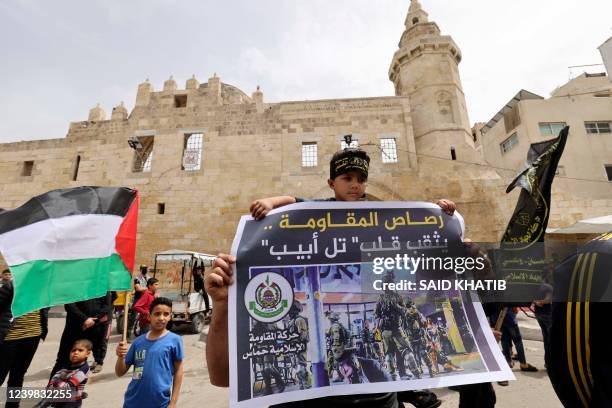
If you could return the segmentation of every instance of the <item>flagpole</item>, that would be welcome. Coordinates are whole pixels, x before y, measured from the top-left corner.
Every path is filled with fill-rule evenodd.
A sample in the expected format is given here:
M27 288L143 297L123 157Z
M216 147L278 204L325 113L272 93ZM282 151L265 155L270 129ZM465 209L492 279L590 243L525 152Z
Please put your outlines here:
M503 307L496 322L495 327L494 327L496 331L501 331L501 328L505 317L507 313L508 307Z
M127 343L127 337L129 322L129 305L131 293L131 291L125 291L124 315L124 319L123 332L122 342Z

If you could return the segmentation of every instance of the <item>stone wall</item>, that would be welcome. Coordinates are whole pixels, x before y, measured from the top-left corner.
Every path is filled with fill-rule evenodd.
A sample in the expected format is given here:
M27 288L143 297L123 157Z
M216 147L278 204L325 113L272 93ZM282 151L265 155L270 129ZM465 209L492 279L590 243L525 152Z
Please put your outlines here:
M0 144L0 208L15 208L31 197L53 189L83 185L126 186L138 189L141 195L138 235L137 263L151 264L155 251L182 249L211 253L229 251L239 217L247 212L251 201L261 197L285 194L307 197L326 197L332 194L327 185L329 157L339 149L343 135L351 133L372 157L368 193L379 200L414 200L435 201L439 198L453 199L466 220L468 237L482 241L498 241L515 204L518 192L506 195L503 190L514 176L514 172L498 172L483 164L453 161L445 154L439 158L416 154L409 97L390 97L294 102L267 104L248 97L235 88L221 83L222 93L211 96L209 84L189 89L149 93L134 110L128 116L115 114L112 120L93 120L71 123L67 137L63 139ZM612 206L611 200L595 200L573 195L571 186L563 185L554 192L551 227L567 226L582 218L606 214ZM135 152L127 144L129 137L154 135L152 171L144 173L131 172ZM181 170L185 134L203 133L202 167L197 171ZM318 165L310 168L301 167L301 142L318 142ZM380 146L381 137L394 137L397 143L398 163L383 164ZM187 94L187 106L176 108L173 102L175 94ZM24 161L34 161L32 176L21 176ZM80 159L77 181L72 180L78 155ZM165 203L165 214L158 214L158 203Z

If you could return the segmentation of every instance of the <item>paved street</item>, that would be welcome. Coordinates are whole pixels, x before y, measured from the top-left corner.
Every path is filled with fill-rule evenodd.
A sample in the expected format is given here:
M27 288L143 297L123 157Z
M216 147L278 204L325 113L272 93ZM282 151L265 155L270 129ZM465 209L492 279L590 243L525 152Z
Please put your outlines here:
M228 393L226 389L221 389L210 385L204 357L206 332L201 335L183 334L186 358L185 375L179 403L180 407L193 407L220 408L228 406ZM495 386L498 399L497 407L506 408L536 407L541 408L556 408L561 406L553 391L545 371L534 373L522 373L515 367L516 381L505 387ZM89 396L82 406L87 407L121 407L123 395L129 381L129 375L119 379L114 376L115 348L119 335L112 335L103 372L93 376L86 388ZM41 344L28 372L25 385L41 387L45 385L56 354L64 322L63 318L50 318L50 331L47 341ZM540 341L526 340L525 344L528 361L541 369L543 366L543 347ZM458 407L458 393L445 389L440 389L435 392L444 400L443 407ZM521 325L533 325L533 322L523 321Z

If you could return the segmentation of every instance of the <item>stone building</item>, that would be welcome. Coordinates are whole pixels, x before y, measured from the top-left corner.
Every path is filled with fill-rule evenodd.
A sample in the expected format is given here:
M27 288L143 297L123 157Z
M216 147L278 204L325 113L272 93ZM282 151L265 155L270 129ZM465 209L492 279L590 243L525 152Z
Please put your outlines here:
M141 195L138 235L137 262L150 264L154 252L174 248L212 253L229 250L240 215L247 213L250 201L265 196L288 194L304 197L326 197L331 193L326 184L329 157L342 146L343 135L352 134L353 140L370 153L372 160L368 191L370 198L384 200L434 200L444 197L454 200L466 220L468 236L475 240L498 241L513 209L518 192L505 196L504 189L517 171L498 170L488 165L470 127L458 67L462 57L459 47L432 22L417 0L412 0L398 48L391 60L389 76L395 87L395 96L272 103L266 103L262 92L258 87L250 96L214 75L202 84L193 76L181 90L171 76L157 92L148 80L138 86L135 105L130 113L123 104L114 107L109 118L99 105L91 109L87 120L71 123L66 138L59 139L0 144L0 208L14 208L33 196L54 189L81 185L126 186L138 189ZM591 214L581 206L591 197L585 192L584 196L563 195L564 202L553 207L554 225L568 225ZM611 212L612 202L604 200L601 211Z

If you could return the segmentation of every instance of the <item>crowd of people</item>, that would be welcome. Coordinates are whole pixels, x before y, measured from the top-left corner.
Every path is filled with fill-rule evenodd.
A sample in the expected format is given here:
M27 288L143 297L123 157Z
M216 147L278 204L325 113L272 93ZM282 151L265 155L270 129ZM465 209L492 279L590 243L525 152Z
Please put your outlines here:
M128 342L120 342L116 349L117 359L115 370L116 376L122 376L133 366L132 380L125 394L124 407L176 407L182 381L183 344L181 337L167 330L167 326L171 319L172 303L169 299L155 296L158 283L155 278L146 278L146 267L135 279L135 286L138 296L131 309L135 316L132 322L138 317L140 334L128 348ZM37 403L36 407L62 407L71 408L80 407L87 396L85 389L89 376L102 372L113 320L113 303L116 298L115 292L108 292L105 296L84 301L64 305L66 316L55 364L49 372L47 391ZM48 307L13 318L11 311L13 288L11 271L3 270L0 285L0 385L4 385L6 378L7 394L6 408L18 408L21 402L18 393L9 394L9 390L17 390L23 388L25 375L35 355L41 340L45 340L48 332ZM89 364L90 357L94 360Z
M184 352L182 338L166 329L172 317L172 301L156 295L158 284L156 278L147 278L145 267L134 280L135 296L133 307L125 320L130 333L138 318L139 335L131 344L121 340L116 349L115 375L123 376L132 368L131 381L124 395L124 407L176 407L178 402L183 375ZM405 299L393 292L385 292L377 305L375 314L381 338L377 340L365 321L362 329L360 353L377 359L388 368L388 374L397 378L420 377L427 366L428 375L434 377L442 370L454 371L462 369L450 360L444 350L444 327L426 319L410 299ZM110 292L103 297L65 305L66 319L54 367L49 372L48 389L72 389L71 399L60 402L49 400L41 401L40 406L79 407L87 395L84 389L89 376L103 370L113 315L114 294ZM13 290L10 270L4 270L0 291L0 383L12 387L22 387L25 375L41 340L45 340L48 330L48 310L44 309L13 318L10 311ZM220 254L205 274L204 285L213 302L206 357L211 384L223 387L229 386L228 289L234 282L232 266L237 261L232 255ZM436 408L442 403L431 390L326 397L278 405L274 408L302 408L326 406L364 408L399 408L406 402L418 408ZM366 188L370 158L361 149L345 149L332 156L328 184L335 196L325 201L355 201L367 199ZM521 371L536 371L535 367L527 363L519 329L512 311L507 313L500 331L494 328L502 306L494 304L484 304L485 312L490 319L493 333L501 344L508 363L513 364L512 348L516 349ZM333 313L329 313L330 327L327 333L329 360L327 368L331 377L343 380L341 364L353 364L353 353L347 362L347 330ZM485 408L496 406L496 395L490 382L454 387L460 394L460 407ZM288 195L255 200L249 210L255 219L262 219L272 209L304 200ZM545 290L541 299L534 302L535 314L547 341L550 333L550 291ZM301 388L309 388L310 376L305 355L294 363L294 373ZM294 305L292 323L296 332L304 334L305 323L299 321L299 307ZM271 383L274 372L269 362L261 361L261 365L267 367L266 392L272 393ZM450 200L441 199L437 203L446 213L453 214L456 205ZM412 354L413 365L403 367L404 358L400 358L407 350ZM5 407L19 407L19 401L11 401ZM472 246L471 251L478 252L478 247ZM90 354L94 361L89 365Z

